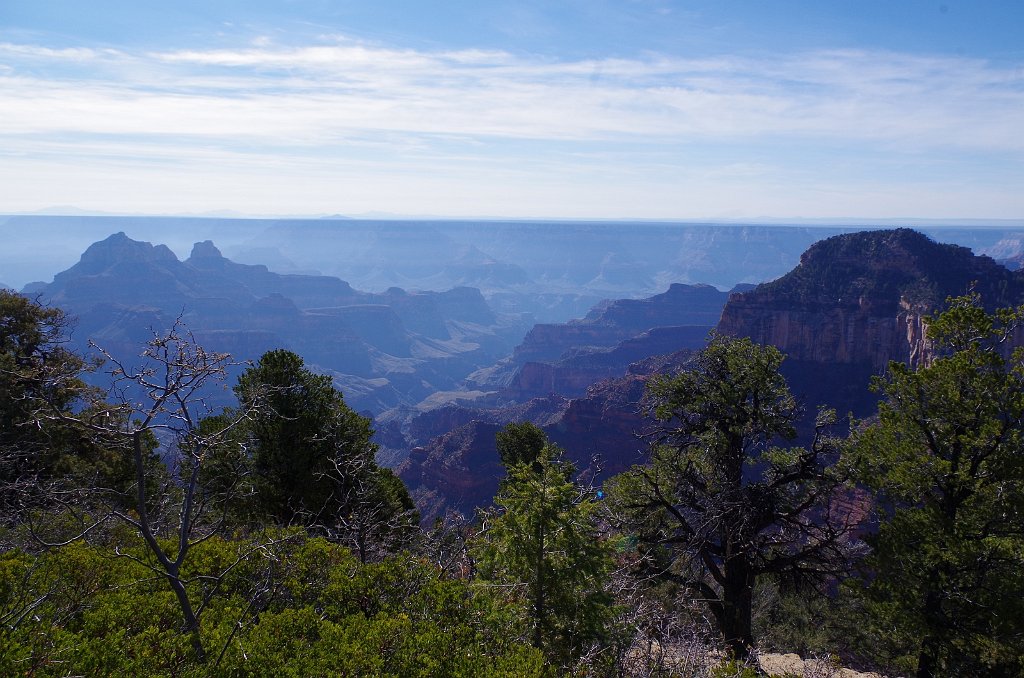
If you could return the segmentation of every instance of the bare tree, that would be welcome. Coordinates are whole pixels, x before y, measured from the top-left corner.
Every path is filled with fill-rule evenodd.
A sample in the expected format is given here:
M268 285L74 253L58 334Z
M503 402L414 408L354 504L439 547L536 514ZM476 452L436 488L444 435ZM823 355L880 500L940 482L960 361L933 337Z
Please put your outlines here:
M112 382L104 400L94 399L88 408L89 416L69 417L65 411L54 407L48 416L70 422L109 444L121 446L130 457L134 472L134 488L129 502L110 505L104 514L61 543L81 538L111 518L132 526L143 540L154 561L117 550L117 554L154 571L175 594L182 617L182 633L188 634L199 661L207 656L199 634L200 614L224 575L249 555L244 552L220 574L201 576L205 593L193 599L182 571L192 549L220 532L228 519L228 508L245 491L244 472L230 473L218 485L218 492L206 492L202 483L204 466L213 450L231 442L232 432L246 420L255 404L218 417L216 426L206 428L199 423L213 412L207 400L213 388L224 382L229 367L236 365L227 354L209 352L201 347L179 319L165 334L156 333L143 349L139 366L132 365L91 343L103 358ZM160 469L152 454L155 439L168 446L170 473L163 473L163 480L154 477ZM96 487L84 489L99 497L110 492L109 488Z

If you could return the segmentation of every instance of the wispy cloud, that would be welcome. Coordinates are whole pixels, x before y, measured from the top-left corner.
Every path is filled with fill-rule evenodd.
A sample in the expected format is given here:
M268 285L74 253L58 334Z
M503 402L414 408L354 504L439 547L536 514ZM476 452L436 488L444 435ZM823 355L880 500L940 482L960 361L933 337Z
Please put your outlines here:
M683 60L659 57L562 62L526 59L495 51L422 52L351 44L131 54L83 49L62 49L0 44L0 56L13 70L2 77L3 130L6 134L65 132L284 138L311 143L373 131L591 140L627 137L640 140L733 139L762 135L877 141L919 147L1024 148L1024 84L1017 70L995 67L982 61L859 52L826 52L755 61L745 59ZM104 62L83 78L82 61ZM62 78L63 66L74 68L75 78ZM37 68L19 68L19 59L32 60Z
M116 56L120 53L112 49L101 50L81 47L69 48L52 48L43 46L26 44L0 43L0 53L7 57L48 60L73 61L91 60L103 56Z
M57 49L31 44L0 44L0 150L4 169L33 156L132 161L145 156L161 163L237 169L247 158L294 167L315 159L318 168L425 168L431 163L453 170L460 163L488 165L487 153L504 153L502 160L592 173L584 163L609 147L623 171L641 175L673 166L677 175L739 181L769 175L774 167L793 173L800 157L817 148L854 149L856 154L920 156L925 163L942 154L999 154L1021 164L1024 146L1024 81L1020 67L1000 66L982 60L864 51L823 51L758 59L731 57L684 59L655 54L629 59L556 60L489 50L433 51L399 49L338 39L329 43L287 47L260 39L243 48L146 52L80 48ZM706 169L682 152L667 160L661 150L712 145L730 150L726 157ZM785 147L792 158L767 159L735 149L766 146Z

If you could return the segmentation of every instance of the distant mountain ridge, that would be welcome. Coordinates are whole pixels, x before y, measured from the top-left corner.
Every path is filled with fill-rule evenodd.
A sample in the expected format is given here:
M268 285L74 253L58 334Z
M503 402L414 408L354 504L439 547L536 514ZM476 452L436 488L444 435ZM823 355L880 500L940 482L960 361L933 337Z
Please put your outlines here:
M718 321L729 294L707 284L688 285L673 282L665 292L641 299L623 299L607 302L594 308L582 319L560 324L539 324L534 326L514 352L513 359L521 364L530 361L560 359L568 350L584 346L611 347L640 333L656 327L677 326L695 326L712 328Z
M478 290L463 287L443 292L408 292L395 288L379 294L356 291L344 280L328 276L276 274L261 265L240 264L226 259L210 240L196 243L189 258L181 262L168 247L134 240L120 232L88 247L77 264L56 275L52 283L33 286L32 291L48 303L60 306L79 318L78 337L95 339L111 351L133 355L149 336L147 327L166 327L179 315L207 348L232 353L238 360L254 359L270 348L289 348L335 378L353 406L375 412L395 406L415 404L434 391L450 388L468 373L505 355L526 329L521 318L494 315Z
M553 393L565 396L581 396L589 385L599 380L623 374L630 363L657 354L702 347L718 321L729 294L709 285L672 283L665 292L641 299L607 300L596 306L583 318L565 323L543 323L534 325L510 357L495 366L478 371L467 379L478 389L497 388L502 398L520 401ZM749 289L750 285L741 285L734 290Z
M69 268L89 244L121 230L137 241L163 243L184 260L195 242L213 239L229 259L240 264L262 264L279 273L324 274L348 281L354 288L380 293L393 286L408 290L442 290L461 286L476 287L497 313L532 313L538 322L559 322L581 317L599 300L647 297L665 291L671 283L710 284L726 290L742 282L756 284L779 277L797 265L799 255L813 243L829 236L871 228L846 219L831 223L804 220L745 223L552 220L336 219L45 215L0 215L6 245L0 252L0 277L22 288L30 280L49 280L55 272ZM922 229L938 241L956 243L1003 260L1024 252L1024 228L1018 223L963 222Z
M89 244L119 230L136 240L163 243L184 259L193 243L213 238L228 258L237 263L263 264L280 273L320 273L339 277L359 289L381 292L391 287L438 290L461 286L477 287L497 313L532 313L540 322L559 322L584 315L594 304L605 298L638 298L662 292L672 283L705 283L728 289L738 282L758 283L786 272L809 243L850 227L632 222L453 220L388 221L357 219L249 219L168 217L12 215L0 217L7 247L0 254L0 270L8 281L48 279L54 271L68 269Z
M274 273L266 266L232 261L207 239L194 244L189 257L180 261L170 248L115 234L88 247L77 263L29 291L79 317L76 341L92 338L121 355L135 355L150 333L181 316L205 346L246 359L278 346L294 350L333 379L353 407L379 415L378 431L394 461L414 447L401 467L403 477L432 510L471 509L474 501L487 501L501 471L493 451L493 427L525 417L541 425L584 467L600 452L606 473L637 461L643 450L633 433L644 424L637 411L645 382L653 372L680 369L712 328L776 345L789 355L783 368L797 396L811 408L823 402L859 416L871 412L875 397L866 390L868 377L881 372L890 359L916 363L926 354L923 317L941 305L946 296L977 290L990 308L1024 302L1024 273L1011 271L963 247L941 244L907 228L836 235L807 247L796 266L776 280L729 294L706 285L672 284L647 298L606 301L572 322L533 324L528 315L498 312L478 288L458 287L438 293L393 288L367 293L334 276ZM466 257L485 267L498 262L482 251L465 250ZM608 271L622 263L610 258Z

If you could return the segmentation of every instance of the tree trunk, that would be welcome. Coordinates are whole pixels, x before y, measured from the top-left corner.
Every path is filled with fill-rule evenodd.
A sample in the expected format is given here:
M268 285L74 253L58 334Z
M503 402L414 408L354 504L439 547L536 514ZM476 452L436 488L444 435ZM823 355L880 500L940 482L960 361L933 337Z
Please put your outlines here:
M133 453L136 475L136 506L139 516L139 529L147 545L165 570L164 575L170 587L178 599L183 619L182 634L188 634L199 662L204 662L206 657L199 632L199 621L195 614L184 585L179 576L179 566L188 547L188 502L184 507L181 527L180 560L172 561L159 544L152 530L149 520L147 505L145 467L142 440L142 428L132 433ZM193 473L191 491L198 477L197 473Z
M202 664L207 659L199 631L199 622L194 612L186 590L184 584L177 575L177 571L167 575L167 579L179 602L184 622L182 630L182 634L188 634L198 661Z
M922 643L921 649L919 654L917 670L915 674L916 678L936 678L938 666L938 653L940 644L938 640L935 636L928 636Z
M731 652L738 659L747 659L754 644L752 626L752 598L754 578L750 567L742 555L736 555L725 562L725 583L723 591L722 633Z
M543 637L546 613L545 602L544 561L545 554L544 543L544 518L543 511L538 519L536 531L536 554L534 590L534 616L535 624L533 646L539 649L543 649Z
M916 678L935 678L939 669L939 657L942 644L940 636L935 627L940 625L945 627L940 593L933 588L927 591L923 610L926 624L932 628L923 639L918 659ZM937 573L933 573L933 581L936 581Z

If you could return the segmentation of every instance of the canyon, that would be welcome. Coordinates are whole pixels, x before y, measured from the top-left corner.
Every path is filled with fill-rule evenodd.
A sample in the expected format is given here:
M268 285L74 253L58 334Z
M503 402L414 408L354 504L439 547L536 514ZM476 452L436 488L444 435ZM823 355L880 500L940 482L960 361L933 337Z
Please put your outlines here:
M883 374L890 360L916 365L927 362L931 350L925 338L926 316L943 306L945 298L976 292L988 309L1024 303L1024 273L1011 271L988 257L974 255L968 248L937 243L920 233L907 229L837 235L811 246L794 269L777 280L730 294L714 331L776 346L787 356L782 369L796 398L806 407L805 436L819 405L836 409L840 416L869 417L874 411L878 397L868 388L872 376ZM422 440L444 427L459 424L452 434L435 436L413 451L397 469L427 515L435 516L448 509L467 513L494 493L502 471L494 447L494 432L501 423L526 418L541 426L572 461L587 473L609 476L644 460L643 434L650 424L644 416L644 385L651 376L684 369L694 346L666 355L654 355L629 365L621 376L596 382L582 396L537 398L505 409L473 411L451 408L445 411L443 422L422 414L414 434ZM1018 331L1011 343L1024 345L1024 336ZM451 486L447 476L458 478L458 486Z
M266 265L235 261L210 240L196 241L182 260L168 246L133 239L121 231L88 246L77 262L45 283L27 284L22 291L75 315L74 348L87 353L90 339L116 355L135 355L152 333L180 318L204 347L250 361L274 347L298 352L312 368L331 377L350 405L375 419L380 460L395 469L413 494L425 522L454 510L465 515L490 502L503 471L495 450L494 433L507 422L529 420L542 427L590 481L597 483L645 459L644 387L652 375L681 370L714 331L776 346L788 356L782 371L810 417L820 404L857 418L871 415L877 402L867 383L893 360L919 366L929 359L925 320L948 296L976 292L990 309L1024 301L1024 274L963 246L942 243L910 228L844 232L813 240L810 228L769 244L771 229L736 231L696 227L678 239L697 244L684 280L715 252L730 253L757 275L769 276L765 262L808 240L790 268L756 285L733 278L729 291L697 281L672 281L656 293L644 293L654 282L627 262L640 254L609 255L611 230L580 247L582 257L556 265L556 256L525 265L453 242L451 234L468 225L425 224L419 237L405 246L423 248L417 280L459 283L440 292L394 286L368 292L339 277L314 272L274 272ZM385 238L409 228L406 224L349 243L366 257L361 266L381 266ZM630 293L619 298L605 297L574 317L557 320L569 304L615 289L614 280ZM1011 268L1015 254L1012 233L971 236L990 245ZM540 301L523 302L539 279L551 284ZM276 223L267 229L298 239L297 225ZM279 254L289 241L271 237L265 243ZM544 244L555 242L539 228L530 232ZM501 249L502 256L522 255L511 242ZM679 259L674 238L663 257ZM231 405L229 393L210 403L213 407ZM669 270L654 263L655 279Z

